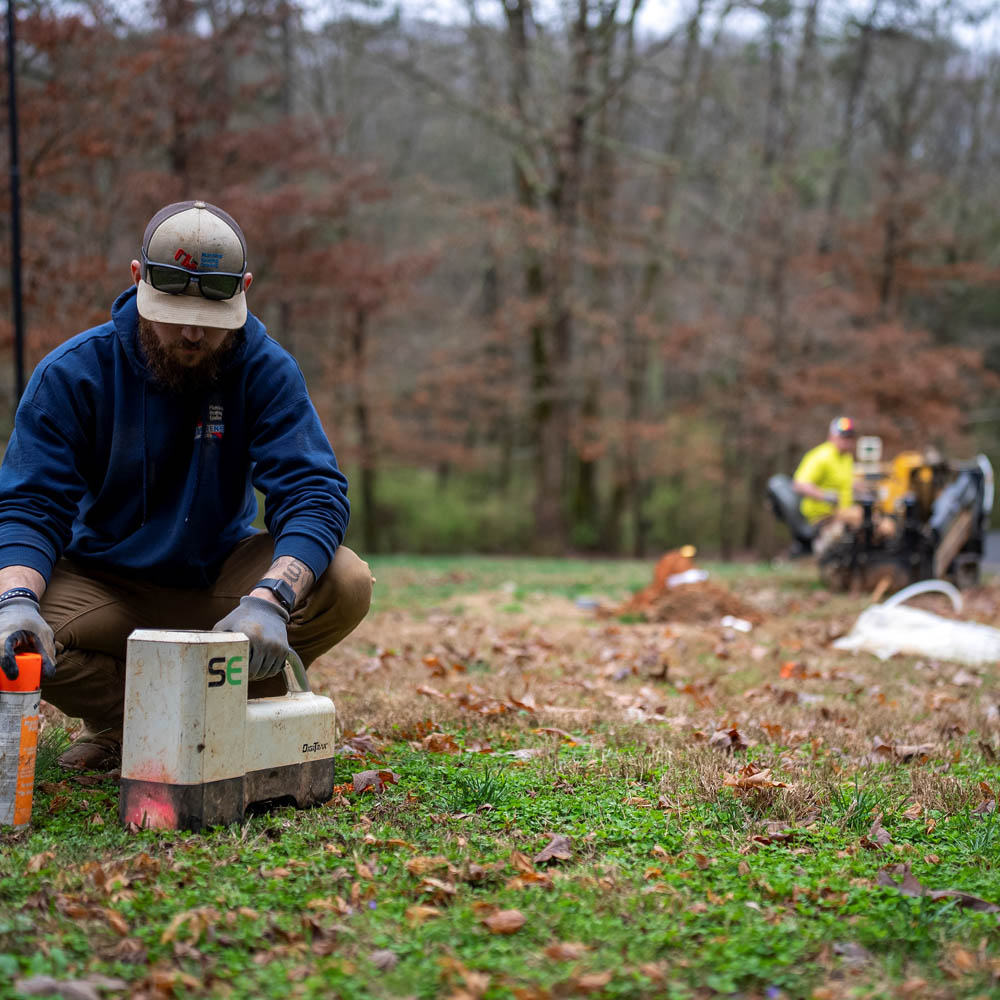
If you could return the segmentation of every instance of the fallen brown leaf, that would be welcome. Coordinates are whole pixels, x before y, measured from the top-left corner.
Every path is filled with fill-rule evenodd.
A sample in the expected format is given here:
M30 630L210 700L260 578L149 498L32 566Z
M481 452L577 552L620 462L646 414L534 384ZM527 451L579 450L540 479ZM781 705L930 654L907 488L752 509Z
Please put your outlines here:
M126 989L128 985L124 980L93 975L83 980L59 980L44 974L14 981L14 988L18 993L27 996L54 996L61 997L65 1000L100 1000L100 990L113 990L118 991Z
M518 872L525 873L533 873L535 869L532 861L527 855L520 851L515 850L511 852L510 860L511 864Z
M367 770L353 775L353 782L354 792L359 794L370 789L375 794L383 792L386 784L398 784L401 776L390 770Z
M874 740L873 754L875 759L890 759L900 763L920 763L927 760L935 749L935 744L930 743L920 744L888 744L879 739Z
M390 971L395 968L398 963L399 959L397 954L389 949L379 949L372 953L370 960L378 971Z
M879 871L877 881L879 885L896 890L906 895L918 897L927 897L933 900L948 899L955 899L959 906L982 912L1000 912L1000 906L977 897L957 890L930 890L919 882L910 870L909 865L896 865Z
M758 790L766 788L785 787L791 787L786 783L771 778L771 768L759 768L751 762L734 774L724 772L723 785L740 790Z
M736 728L717 730L708 738L707 742L710 747L727 752L737 752L748 749L748 745Z
M417 876L422 876L428 872L448 868L450 864L448 858L441 856L419 856L410 859L405 862L405 867L410 874Z
M611 981L613 974L610 970L601 972L586 973L573 977L571 984L576 991L584 995L597 992L601 990Z
M440 916L441 912L437 907L419 904L409 906L405 912L406 919L412 924L416 926L421 924L427 920Z
M590 950L588 946L582 943L576 942L556 942L546 947L544 952L547 957L556 961L575 961L582 957Z
M524 915L519 910L499 910L486 917L482 921L491 933L498 934L512 934L519 930L526 922Z
M553 835L550 841L533 859L535 865L553 861L572 861L572 845L569 837L562 835Z

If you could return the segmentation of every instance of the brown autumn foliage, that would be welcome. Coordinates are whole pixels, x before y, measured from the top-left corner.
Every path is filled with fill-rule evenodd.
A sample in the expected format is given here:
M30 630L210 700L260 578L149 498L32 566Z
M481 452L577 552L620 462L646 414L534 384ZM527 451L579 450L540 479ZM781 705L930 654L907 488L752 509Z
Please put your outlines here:
M624 4L588 2L547 14L514 0L496 25L457 17L448 29L392 17L376 3L363 20L306 18L293 4L156 2L143 21L113 2L80 10L43 0L19 11L17 26L28 360L106 316L150 212L169 199L200 195L224 205L243 222L253 252L254 309L299 358L331 437L352 478L363 547L658 551L687 542L727 552L783 542L761 500L768 475L789 470L837 412L848 411L892 450L934 445L958 460L985 446L1000 359L992 345L998 265L988 221L996 196L997 61L961 48L951 10L934 3L873 9L865 23L842 11L816 31L816 6L754 8L739 34L731 31L732 5L699 3L679 13L678 24L643 34ZM11 347L7 267L0 274L0 349ZM0 228L8 228L9 192L0 195ZM439 498L457 513L435 521Z

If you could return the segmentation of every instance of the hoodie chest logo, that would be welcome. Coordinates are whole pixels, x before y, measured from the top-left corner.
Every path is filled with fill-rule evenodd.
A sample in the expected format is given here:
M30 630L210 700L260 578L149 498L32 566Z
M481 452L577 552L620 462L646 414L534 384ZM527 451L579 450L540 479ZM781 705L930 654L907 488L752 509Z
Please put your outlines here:
M208 423L200 419L196 425L194 437L196 441L204 437L209 440L222 440L225 430L223 409L221 405L212 404L208 408Z

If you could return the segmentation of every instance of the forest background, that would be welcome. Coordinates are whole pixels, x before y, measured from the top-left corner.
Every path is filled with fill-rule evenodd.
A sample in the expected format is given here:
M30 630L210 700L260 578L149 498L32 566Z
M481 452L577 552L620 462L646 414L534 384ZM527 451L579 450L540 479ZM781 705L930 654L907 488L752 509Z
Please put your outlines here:
M240 219L250 246L251 308L298 359L352 489L351 543L360 551L586 552L650 554L687 541L722 555L773 551L787 540L764 505L765 481L823 438L830 417L845 411L894 451L933 446L955 461L984 450L1000 466L1000 383L1000 61L990 3L929 0L682 0L670 17L646 17L647 0L459 0L444 20L372 0L304 8L281 0L16 0L27 371L53 346L107 317L149 216L166 201L197 197L219 204ZM0 203L0 435L8 435L13 407L9 186Z

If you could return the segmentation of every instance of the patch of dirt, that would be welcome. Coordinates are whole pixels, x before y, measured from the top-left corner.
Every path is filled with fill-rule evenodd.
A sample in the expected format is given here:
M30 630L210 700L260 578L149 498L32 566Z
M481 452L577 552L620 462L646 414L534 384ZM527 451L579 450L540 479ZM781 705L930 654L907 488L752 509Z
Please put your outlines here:
M655 566L651 585L638 592L624 604L610 612L615 615L634 614L649 622L703 623L716 622L724 616L741 618L753 624L760 624L764 619L759 609L735 594L723 585L707 579L707 575L698 569L693 560L694 551L691 547L666 552Z
M726 615L746 620L754 624L761 624L765 618L758 609L722 585L708 580L666 588L657 594L640 599L638 594L616 610L616 614L634 613L651 622L705 623L716 622Z

